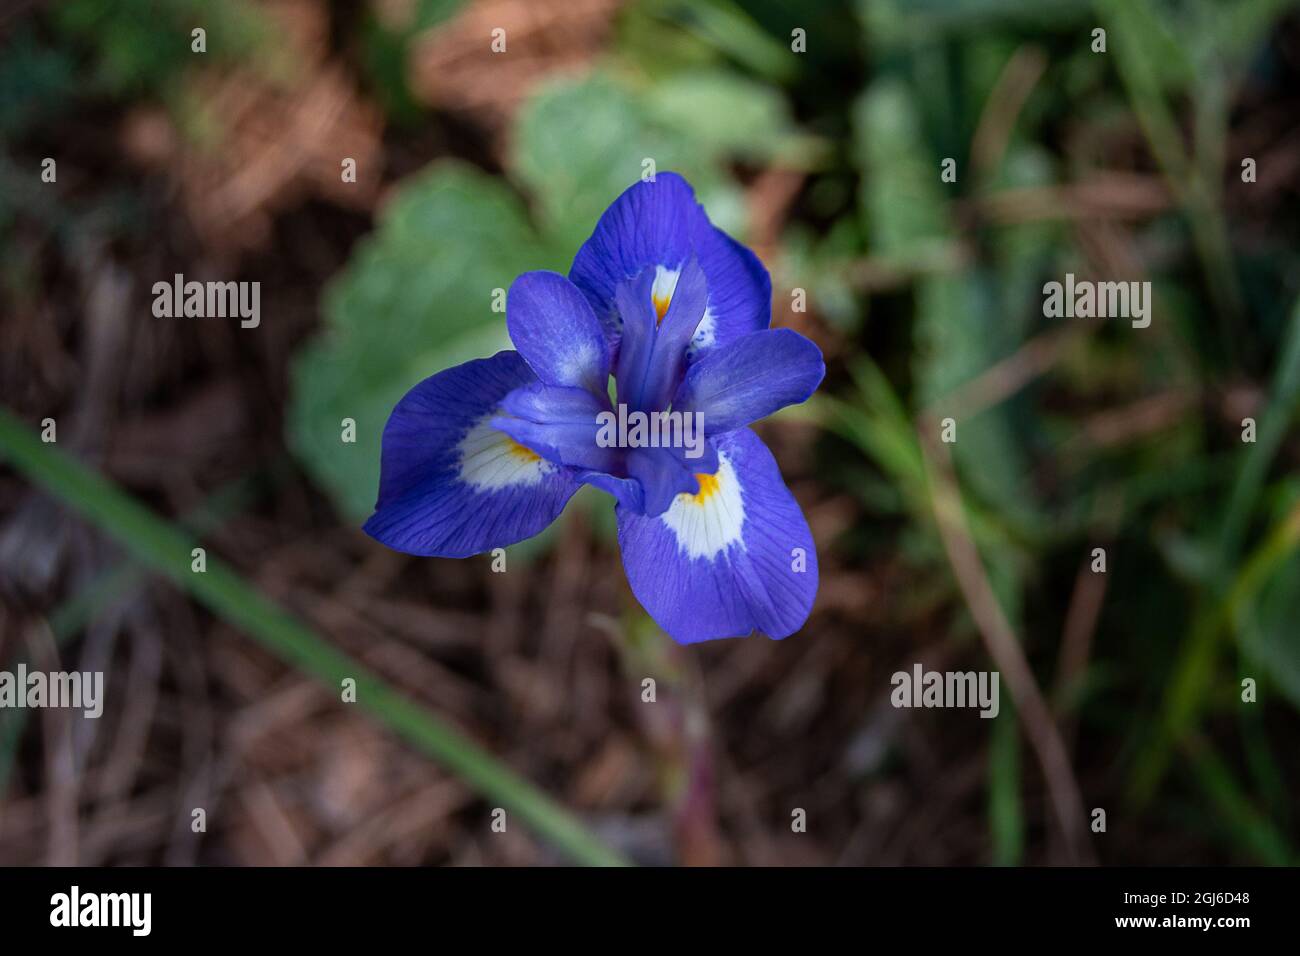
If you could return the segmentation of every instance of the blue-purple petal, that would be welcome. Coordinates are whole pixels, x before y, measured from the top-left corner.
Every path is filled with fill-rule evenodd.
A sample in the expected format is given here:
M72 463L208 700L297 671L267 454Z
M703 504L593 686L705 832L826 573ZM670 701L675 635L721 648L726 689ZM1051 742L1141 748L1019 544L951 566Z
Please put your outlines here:
M640 483L642 490L643 512L648 518L660 515L669 508L678 494L696 492L698 485L695 475L683 461L664 448L636 448L628 454L628 467L630 475Z
M741 428L714 439L721 460L717 475L701 484L701 495L676 498L670 508L659 517L647 517L620 506L618 510L619 539L628 580L636 597L661 627L680 644L746 634L756 630L778 639L796 632L808 618L818 587L818 568L814 542L800 508L784 484L772 454L750 430Z
M581 483L591 485L613 496L620 507L639 513L644 510L644 493L640 482L630 477L619 477L605 472L587 471L576 474Z
M620 324L615 306L615 294L619 284L649 269L653 275L656 265L674 269L690 255L692 223L703 214L689 184L675 173L661 173L652 181L639 181L623 192L603 213L592 234L576 254L568 276L586 295L595 313L605 327L610 341L617 342L620 332Z
M538 533L554 520L579 485L568 470L538 457L490 425L504 399L513 390L536 383L536 376L517 352L504 351L486 359L475 360L439 373L415 385L396 406L385 428L382 443L380 489L375 511L364 527L368 534L397 551L426 556L463 557L512 544Z
M692 244L705 272L709 290L708 309L693 342L693 359L717 347L723 347L743 336L769 327L771 322L772 293L770 275L756 255L746 247L713 225L702 215L692 230Z
M708 287L707 310L693 337L692 356L769 326L771 313L771 282L766 269L753 253L712 225L689 184L674 172L661 172L654 181L637 182L622 193L603 214L590 238L576 254L569 277L585 294L603 326L612 349L616 352L622 331L615 296L620 283L647 270L679 271L692 254L697 256Z
M512 342L542 382L548 385L580 387L601 395L606 391L610 367L605 333L583 294L566 278L556 273L537 271L520 275L512 285L507 298L507 326Z
M535 384L512 391L500 404L506 416L494 418L492 424L519 443L554 463L576 468L609 471L619 467L622 455L618 448L599 446L597 439L600 430L598 415L610 411L607 397L596 395L582 388Z
M621 283L615 293L615 301L622 316L623 330L620 349L615 367L618 400L632 408L638 407L645 380L649 374L657 332L657 322L650 296L653 274L649 269Z
M618 398L632 410L656 411L667 407L686 363L686 350L704 314L707 297L707 286L697 260L692 255L682 267L671 302L660 322L647 304L645 292L647 273L621 284L615 297L625 321L625 346L620 353L617 366Z
M722 348L710 351L691 365L673 400L673 410L702 413L704 426L712 436L753 423L788 405L801 403L811 396L824 377L825 367L821 352L813 342L789 328L753 332Z

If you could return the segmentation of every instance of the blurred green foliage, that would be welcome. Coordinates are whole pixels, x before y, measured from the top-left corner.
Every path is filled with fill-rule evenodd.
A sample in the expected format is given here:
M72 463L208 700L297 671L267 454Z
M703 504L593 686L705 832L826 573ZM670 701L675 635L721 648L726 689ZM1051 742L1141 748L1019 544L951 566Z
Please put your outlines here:
M19 136L33 119L49 116L73 92L77 79L76 60L69 50L42 43L30 24L21 24L7 40L4 57L0 57L0 140Z
M360 49L361 57L372 92L383 108L388 120L398 125L409 126L416 124L425 113L413 95L408 82L408 60L412 39L447 20L462 8L464 0L412 0L404 17L397 18L398 22L377 15L372 5L367 7L360 26Z
M87 77L93 92L116 97L168 94L175 76L196 65L190 35L196 27L206 30L206 54L216 62L236 62L250 57L251 52L268 41L270 27L256 6L246 0L223 0L219 4L198 0L150 0L146 2L119 2L115 0L62 0L51 9L57 31L87 52L91 62Z

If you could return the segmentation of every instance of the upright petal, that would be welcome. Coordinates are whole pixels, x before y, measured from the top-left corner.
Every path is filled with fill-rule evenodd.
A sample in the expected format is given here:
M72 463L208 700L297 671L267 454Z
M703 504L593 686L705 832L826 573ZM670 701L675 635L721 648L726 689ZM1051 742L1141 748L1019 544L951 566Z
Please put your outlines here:
M579 387L601 395L605 395L610 368L607 345L602 327L582 293L566 278L556 273L537 271L523 274L513 282L507 298L507 326L512 342L540 380L546 385Z
M625 346L620 352L617 366L618 398L634 410L651 411L666 408L685 368L687 347L704 314L707 291L703 273L693 255L685 263L671 304L662 316L653 317L649 304L644 301L644 293L649 277L648 270L636 278L622 283L616 293L616 302L625 321Z
M622 340L615 367L618 401L632 408L637 408L650 367L657 331L657 324L652 305L649 301L649 291L653 282L653 274L647 269L638 275L620 283L615 293L617 306L622 318Z
M644 384L643 398L644 408L659 409L667 407L685 369L687 358L687 349L706 313L708 293L705 277L696 257L692 255L683 265L668 306L658 326L649 374Z
M700 412L709 434L716 435L755 422L785 406L802 402L810 397L824 377L825 367L820 350L807 338L788 328L749 333L727 346L709 351L690 367L673 400L673 409L685 412Z
M517 352L505 351L437 373L412 388L396 406L385 428L382 443L380 490L375 512L363 527L368 534L395 550L426 556L463 557L515 543L541 531L554 520L579 485L569 471L537 455L490 425L508 392L536 382L536 376Z
M680 644L747 634L756 629L777 640L793 633L807 620L818 586L818 567L812 535L796 501L785 486L771 453L751 431L742 428L715 439L719 460L717 475L700 478L696 495L680 494L660 517L641 516L622 506L617 509L620 545L628 580L636 597L661 627Z
M689 184L677 173L660 172L653 182L640 181L623 192L602 215L593 233L574 258L569 278L585 293L615 349L622 332L616 301L618 284L649 269L655 277L647 293L652 307L661 319L670 308L683 266L693 252L698 258L708 286L707 308L691 342L693 355L770 325L771 285L767 271L753 253L712 225Z

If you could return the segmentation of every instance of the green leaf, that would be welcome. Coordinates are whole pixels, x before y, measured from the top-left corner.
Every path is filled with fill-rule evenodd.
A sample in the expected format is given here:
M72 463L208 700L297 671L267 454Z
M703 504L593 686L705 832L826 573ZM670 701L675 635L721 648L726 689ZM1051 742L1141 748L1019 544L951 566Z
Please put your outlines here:
M567 79L544 86L522 109L516 127L512 171L536 198L542 230L571 256L586 239L609 203L647 172L678 171L690 181L715 224L734 233L742 221L741 198L733 183L718 170L712 151L698 140L691 129L675 129L655 117L644 98L612 78L599 73L577 80Z
M734 0L691 0L691 3L667 3L667 9L678 14L685 27L750 71L770 82L789 83L799 74L801 57L791 55L784 39L779 40L766 31L742 5Z
M811 142L797 136L785 99L777 89L753 81L727 70L700 70L674 76L652 87L647 93L648 108L655 120L670 129L676 130L716 158L734 157L759 162L780 158L791 165L810 162L815 148Z
M887 78L873 83L858 100L853 111L856 160L863 174L859 205L873 254L885 256L917 254L923 248L945 240L949 230L940 189L938 157L933 157L922 137L916 101L902 81Z
M1196 740L1186 748L1198 783L1213 803L1216 812L1212 817L1215 826L1222 828L1227 838L1225 842L1234 848L1236 853L1246 852L1258 863L1273 866L1293 865L1293 853L1283 831L1257 807L1254 800L1237 782L1237 774L1206 742Z
M220 62L243 61L253 53L275 55L284 45L267 44L274 28L258 5L241 0L212 4L199 0L158 0L148 3L122 3L111 0L66 0L52 7L54 28L58 34L76 41L90 51L92 92L104 91L113 96L169 93L178 74L206 62L191 52L191 30L199 26L206 30L206 55Z
M417 122L424 111L423 105L417 102L410 89L408 61L412 40L454 16L463 7L463 0L415 0L405 5L405 13L384 17L372 12L365 17L360 26L360 58L376 97L382 105L387 119L399 125L411 125Z
M1295 624L1300 617L1300 555L1293 555L1273 572L1261 586L1255 601L1241 612L1238 623L1241 644L1254 666L1268 676L1296 707L1300 709L1300 633Z
M888 79L875 82L859 99L854 112L857 157L863 171L861 207L873 254L915 259L948 242L952 233L947 197L942 190L938 160L927 147L917 119L920 113L914 94L900 81ZM919 406L931 406L967 383L1012 350L1019 340L1007 327L987 279L970 269L956 275L924 277L917 285L915 376ZM1023 460L1004 408L987 409L974 417L964 417L962 408L941 410L959 421L960 438L954 449L960 472L984 501L997 503L999 510L1024 522L1030 518Z
M801 224L794 224L786 228L782 238L783 251L773 283L782 288L804 288L817 306L819 316L842 331L855 332L860 327L865 309L862 298L854 289L849 273L853 262L860 253L860 237L856 219L851 216L841 216L828 229L820 229Z

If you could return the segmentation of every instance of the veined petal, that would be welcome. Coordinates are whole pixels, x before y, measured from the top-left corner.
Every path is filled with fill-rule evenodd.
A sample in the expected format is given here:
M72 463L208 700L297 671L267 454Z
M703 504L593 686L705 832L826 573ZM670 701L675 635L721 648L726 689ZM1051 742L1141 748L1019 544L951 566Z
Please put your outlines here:
M771 284L767 271L753 253L712 225L689 184L678 173L660 172L653 182L641 181L628 188L605 211L592 234L576 255L569 276L588 298L615 352L622 333L615 292L622 282L648 269L655 275L646 292L652 310L662 319L674 299L682 268L692 254L697 256L708 287L706 310L692 337L692 355L769 326L771 313Z
M747 634L756 629L779 640L800 628L810 612L819 582L815 545L799 506L784 484L772 455L752 431L740 428L715 439L720 464L715 475L700 479L697 494L676 496L668 510L656 517L641 516L622 506L617 509L620 545L627 577L637 599L667 633L681 644Z
M439 373L414 386L393 409L382 438L381 479L377 507L363 530L394 550L426 556L463 557L515 543L541 531L554 520L579 485L569 471L543 458L491 426L504 398L513 390L536 382L536 376L517 352L503 351L490 358L475 360Z
M507 326L512 342L540 380L547 385L580 387L597 394L605 394L610 368L605 335L586 298L568 279L556 273L537 271L523 274L513 282L507 298Z
M785 406L802 402L812 395L824 376L825 368L821 353L814 343L791 329L776 329L750 333L725 346L707 352L690 367L673 400L673 409L685 412L700 412L711 435L716 435L757 421Z
M597 440L601 428L598 417L603 412L610 412L608 399L581 388L536 384L511 391L500 405L508 417L493 418L492 425L521 444L554 463L578 468L609 472L619 468L623 452L616 446L602 447Z

